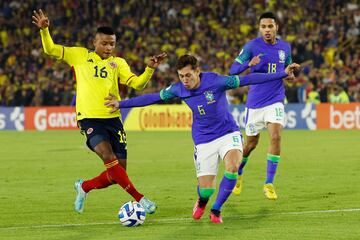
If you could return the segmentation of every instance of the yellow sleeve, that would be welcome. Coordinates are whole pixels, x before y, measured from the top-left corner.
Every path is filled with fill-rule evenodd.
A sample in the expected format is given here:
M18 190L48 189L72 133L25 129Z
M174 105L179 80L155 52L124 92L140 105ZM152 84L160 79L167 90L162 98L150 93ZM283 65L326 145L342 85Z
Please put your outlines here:
M83 61L83 59L87 57L88 51L88 49L80 47L66 47L61 45L55 44L54 43L52 39L48 28L44 29L41 29L40 31L42 42L43 47L45 53L58 59L63 60L69 64L71 66L72 66L79 62Z
M63 46L56 44L54 44L54 43L49 32L49 29L47 28L40 30L40 33L42 41L43 48L45 53L48 55L61 59L63 58Z
M83 61L87 59L89 52L89 50L85 48L81 47L64 47L63 52L63 60L71 66L73 66L79 63L85 62Z
M141 90L145 88L146 85L149 81L150 80L155 69L151 68L147 66L144 72L139 76L138 76L132 72L131 71L129 66L125 60L124 59L120 59L119 69L119 73L120 83L131 87L137 90Z

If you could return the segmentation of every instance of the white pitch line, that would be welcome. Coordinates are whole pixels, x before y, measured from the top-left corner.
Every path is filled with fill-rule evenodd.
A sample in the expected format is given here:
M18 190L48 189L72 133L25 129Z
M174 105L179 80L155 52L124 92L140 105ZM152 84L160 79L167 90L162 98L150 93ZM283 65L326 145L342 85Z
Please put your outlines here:
M237 219L250 218L264 216L268 216L291 215L295 215L318 214L328 213L347 212L356 212L360 211L360 208L354 208L350 209L346 209L326 210L316 210L312 211L294 212L273 213L263 214L253 214L234 216L225 216L224 219ZM6 227L0 227L0 230L11 230L30 229L53 228L76 227L92 226L103 225L112 225L119 224L119 222L103 222L101 223L86 223L80 224L82 223L76 224L54 224L38 225ZM187 217L180 218L165 218L149 220L151 222L166 222L164 223L176 222L191 221L194 219Z

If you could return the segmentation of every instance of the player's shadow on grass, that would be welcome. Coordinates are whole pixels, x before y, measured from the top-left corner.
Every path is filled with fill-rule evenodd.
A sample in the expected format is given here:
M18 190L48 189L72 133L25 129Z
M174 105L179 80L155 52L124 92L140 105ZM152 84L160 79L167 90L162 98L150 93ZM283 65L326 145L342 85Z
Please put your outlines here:
M263 220L269 218L271 215L271 210L268 209L270 208L261 207L256 213L250 214L243 214L240 209L235 208L232 210L232 214L229 216L223 216L224 222L237 220L238 221L242 224L241 228L244 229L254 229L259 228L264 225L262 224Z

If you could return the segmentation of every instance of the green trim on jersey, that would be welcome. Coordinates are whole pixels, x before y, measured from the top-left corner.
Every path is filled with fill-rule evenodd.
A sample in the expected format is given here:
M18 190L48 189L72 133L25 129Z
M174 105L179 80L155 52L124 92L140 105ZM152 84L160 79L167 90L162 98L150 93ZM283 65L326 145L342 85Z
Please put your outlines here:
M234 89L239 87L240 85L240 80L238 75L231 75L226 78L226 89Z
M293 62L292 59L291 55L290 55L286 58L285 65L286 66L287 66L291 64Z
M167 90L171 87L166 88L168 89L162 89L160 92L160 98L164 101L166 101L175 97L175 95L169 91Z
M242 49L241 53L236 57L235 61L236 61L241 64L245 63L246 61L250 60L251 56L251 53L243 49Z

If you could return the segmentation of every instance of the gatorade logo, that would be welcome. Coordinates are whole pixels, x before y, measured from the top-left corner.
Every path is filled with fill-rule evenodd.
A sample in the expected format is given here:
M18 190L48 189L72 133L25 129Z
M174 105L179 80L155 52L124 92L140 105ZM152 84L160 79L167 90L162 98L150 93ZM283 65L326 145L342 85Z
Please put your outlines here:
M70 107L26 107L25 110L25 129L30 130L37 130L41 131L53 129L77 129L76 113L74 108Z

